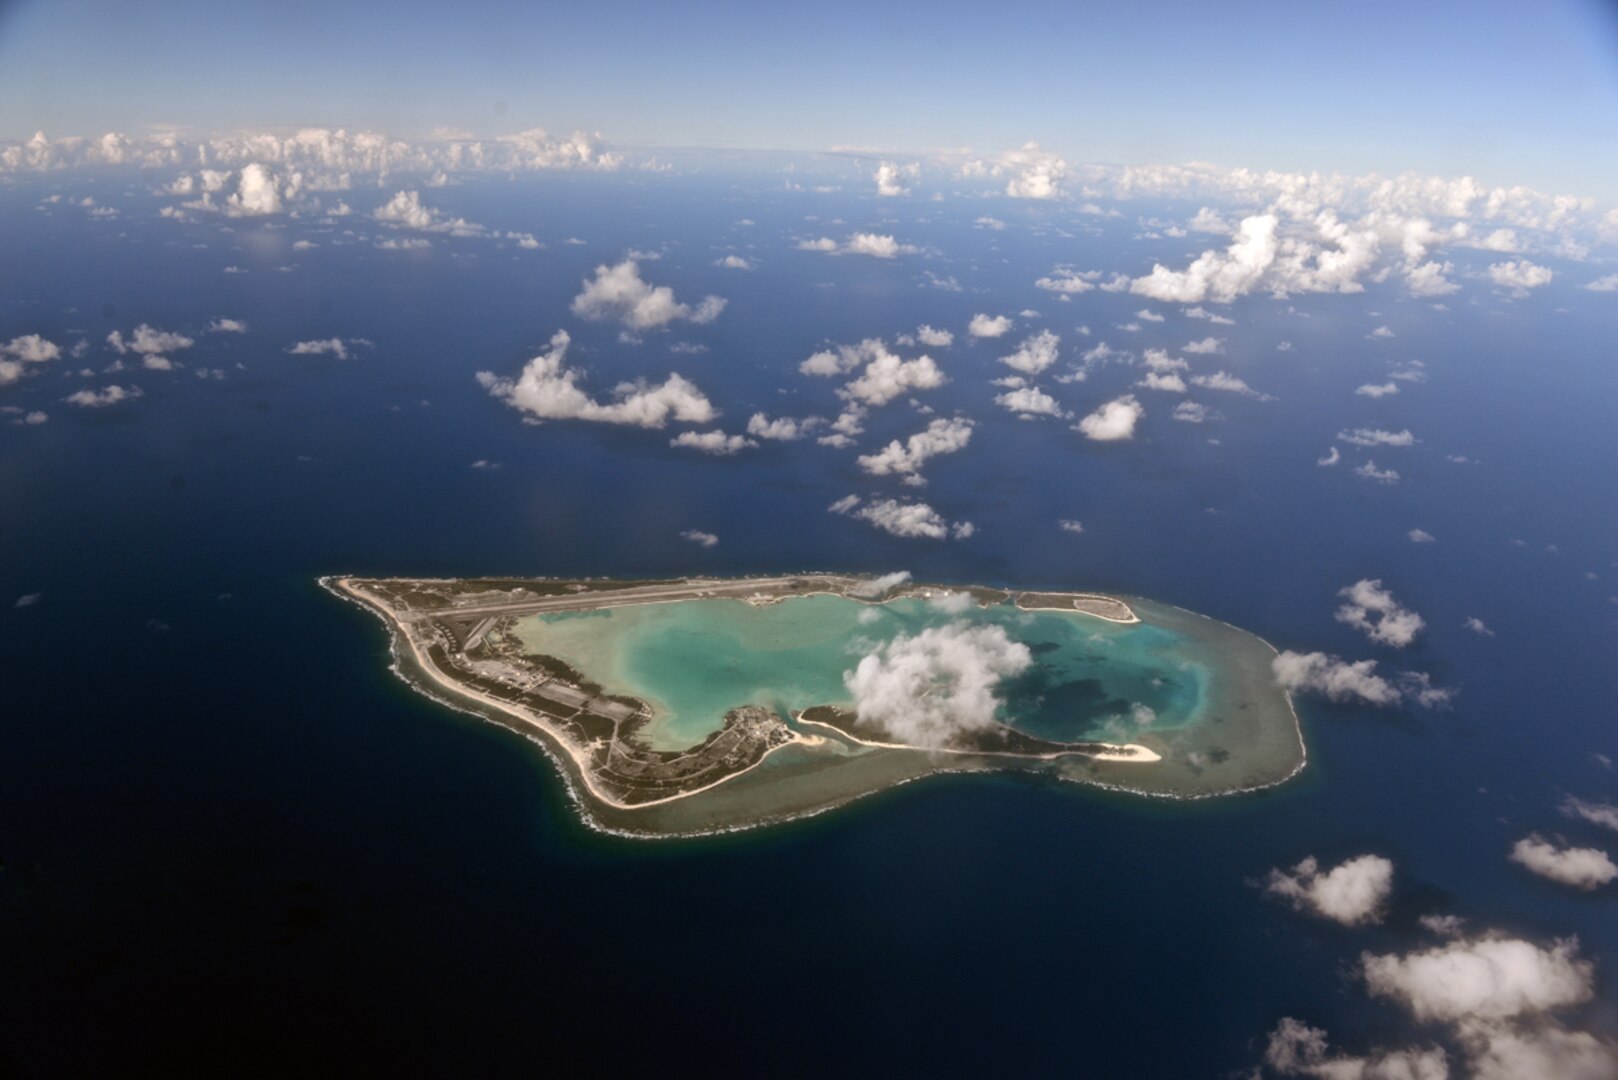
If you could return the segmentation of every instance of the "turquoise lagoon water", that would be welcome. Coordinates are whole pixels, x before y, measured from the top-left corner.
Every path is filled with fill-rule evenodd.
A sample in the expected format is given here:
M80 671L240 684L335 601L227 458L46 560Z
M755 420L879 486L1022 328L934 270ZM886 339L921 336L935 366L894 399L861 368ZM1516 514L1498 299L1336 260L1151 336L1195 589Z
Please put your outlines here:
M788 599L762 608L723 598L528 617L519 624L518 632L533 651L560 657L615 692L631 694L652 703L656 717L643 734L657 748L678 748L698 741L718 726L728 708L753 703L771 707L784 717L811 705L848 703L842 676L882 642L959 619L998 625L1033 652L1035 662L1024 674L1001 683L1001 719L1034 735L1059 740L1120 739L1138 732L1145 717L1154 731L1178 728L1200 719L1207 695L1208 671L1192 654L1196 644L1172 630L1149 624L1115 624L1077 613L1021 611L1009 604L951 614L924 600L903 599L876 606L830 595Z

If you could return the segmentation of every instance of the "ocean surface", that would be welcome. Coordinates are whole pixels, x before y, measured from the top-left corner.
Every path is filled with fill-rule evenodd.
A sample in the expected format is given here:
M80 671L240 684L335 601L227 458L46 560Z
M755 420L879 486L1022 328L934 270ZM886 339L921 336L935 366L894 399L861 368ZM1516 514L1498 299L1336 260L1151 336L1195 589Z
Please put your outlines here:
M971 343L959 332L974 311L1038 308L1072 355L1099 339L1134 348L1204 336L1181 317L1123 340L1138 298L1091 292L1063 305L1028 284L1058 262L1132 271L1193 255L1200 240L1138 240L1133 219L1079 234L1073 209L994 205L1008 231L974 230L971 201L897 211L845 193L780 192L729 176L503 179L434 192L436 204L492 227L534 232L542 252L440 238L424 252L377 251L360 191L353 222L160 221L147 179L123 174L0 187L0 341L29 332L91 348L0 392L0 405L47 411L48 423L0 428L0 1074L51 1076L165 1071L527 1073L566 1061L611 1074L643 1069L761 1074L1223 1077L1252 1066L1281 1016L1301 1017L1353 1047L1421 1037L1395 1008L1368 999L1347 974L1361 951L1415 947L1418 915L1441 911L1540 940L1575 933L1612 985L1618 946L1612 893L1575 894L1508 863L1510 844L1531 829L1602 841L1555 812L1561 796L1614 797L1618 687L1618 371L1613 298L1559 283L1511 303L1474 281L1442 311L1385 292L1238 301L1224 365L1276 400L1217 399L1221 422L1175 424L1157 398L1134 442L1089 444L1061 423L1023 422L989 403L1005 342ZM800 570L913 573L918 580L1118 591L1206 612L1284 647L1373 659L1460 690L1451 710L1383 710L1298 699L1311 764L1293 783L1251 796L1177 804L1012 777L932 777L790 827L677 843L618 840L583 828L547 760L531 743L420 698L391 673L381 624L318 588L317 575L733 575ZM909 331L922 322L957 330L929 405L979 420L970 448L928 465L927 502L978 529L966 542L899 539L824 508L877 487L844 451L790 443L718 460L668 447L671 433L576 423L527 424L473 381L476 370L513 374L565 326L598 392L621 379L681 372L710 394L732 432L753 412L834 412L830 388L795 371L817 347ZM687 297L727 296L720 320L631 344L567 312L583 276L633 247L664 252L642 270ZM1368 852L1396 862L1394 905L1385 925L1352 931L1290 911L1249 884L1271 868ZM1385 650L1333 618L1339 588L1377 577L1429 623L1409 650ZM196 335L182 371L77 376L117 360L102 340L143 322ZM1412 428L1421 443L1372 455L1404 476L1392 487L1315 465L1341 428ZM792 250L834 220L881 227L933 252L899 264ZM1139 371L1106 365L1055 392L1078 411L1124 391ZM1425 362L1426 382L1375 403L1352 391L1411 358ZM922 423L903 400L872 414L862 448L913 433ZM94 411L61 402L74 389L138 383L144 397ZM350 360L287 353L294 341L365 338ZM113 220L38 204L53 191L122 208ZM1606 988L1576 1022L1618 1033L1616 998ZM759 260L750 275L712 265L731 247ZM246 320L245 335L201 333L217 317ZM930 287L918 268L958 279L959 292ZM720 536L710 549L680 539L691 528Z

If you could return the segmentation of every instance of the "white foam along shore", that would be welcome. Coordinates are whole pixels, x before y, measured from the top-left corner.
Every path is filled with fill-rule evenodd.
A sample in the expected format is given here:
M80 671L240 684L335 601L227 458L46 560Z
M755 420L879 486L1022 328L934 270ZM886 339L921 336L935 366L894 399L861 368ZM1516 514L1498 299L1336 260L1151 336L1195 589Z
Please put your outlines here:
M579 783L601 804L617 810L628 811L659 806L697 795L722 785L758 767L774 752L794 746L812 749L825 745L821 737L793 731L790 740L767 749L755 763L703 786L658 799L628 804L598 786L590 766L589 753L556 727L542 714L488 695L449 677L430 660L405 619L384 599L356 584L352 576L321 577L323 587L378 613L393 635L407 644L416 667L441 689L516 719L541 734L573 763ZM1079 756L1120 763L1149 763L1163 760L1160 754L1141 744L1098 744L1105 748L1100 752L1060 751L1036 755L1002 751L941 751L967 757L1003 757L1034 761ZM1125 619L1073 606L1028 607L1024 610L1076 611L1116 623L1139 623L1139 618L1122 601L1096 594L1061 594L1119 605L1129 614ZM795 720L834 732L839 738L869 748L931 753L930 748L864 739L814 721L804 721L800 713ZM681 600L617 597L603 593L599 607L607 607L676 602ZM801 595L847 595L830 589ZM912 594L908 591L886 599L896 599Z

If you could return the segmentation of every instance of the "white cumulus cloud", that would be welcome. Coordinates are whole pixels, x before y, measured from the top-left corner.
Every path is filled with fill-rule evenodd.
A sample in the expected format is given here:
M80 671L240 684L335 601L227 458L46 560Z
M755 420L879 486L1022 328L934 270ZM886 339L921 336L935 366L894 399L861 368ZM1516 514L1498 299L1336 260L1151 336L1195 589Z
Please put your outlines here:
M577 385L581 372L564 365L571 337L564 331L556 332L547 351L529 361L515 381L486 371L477 373L477 381L495 397L540 419L577 419L662 429L671 420L693 424L709 423L718 412L696 386L675 373L658 385L640 381L621 383L614 388L612 401L598 402Z

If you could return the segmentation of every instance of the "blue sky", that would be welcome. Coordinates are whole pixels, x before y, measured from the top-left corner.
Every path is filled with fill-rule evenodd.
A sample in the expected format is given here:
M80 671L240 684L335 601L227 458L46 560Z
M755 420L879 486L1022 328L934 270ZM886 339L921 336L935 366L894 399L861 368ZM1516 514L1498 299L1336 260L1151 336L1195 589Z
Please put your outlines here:
M846 144L906 150L961 146L989 151L1033 139L1076 160L1138 163L1199 160L1264 168L1437 173L1618 200L1618 18L1593 0L1545 3L1303 5L1274 3L1123 5L869 5L467 4L444 8L372 3L226 5L175 1L157 9L89 0L22 0L0 13L0 138L95 133L169 124L200 130L263 126L338 125L412 137L444 124L484 136L530 127L594 129L621 143L816 149Z

